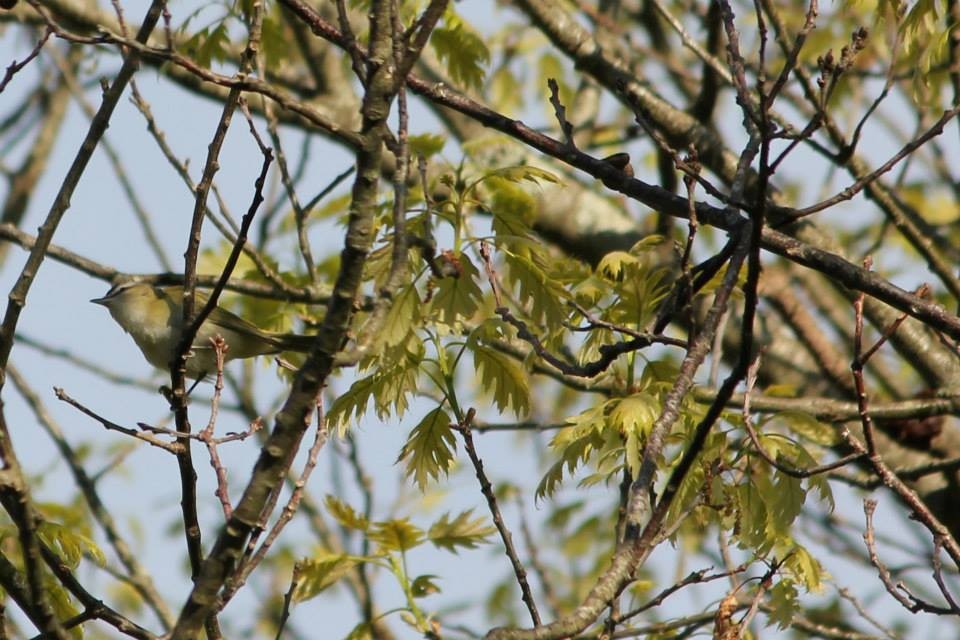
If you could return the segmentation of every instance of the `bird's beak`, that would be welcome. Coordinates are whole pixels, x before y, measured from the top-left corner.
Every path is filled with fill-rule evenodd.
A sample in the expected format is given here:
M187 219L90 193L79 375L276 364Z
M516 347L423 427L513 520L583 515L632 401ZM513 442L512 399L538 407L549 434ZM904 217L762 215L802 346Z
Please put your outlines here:
M107 305L107 298L103 297L104 298L95 298L90 300L89 302L105 306Z

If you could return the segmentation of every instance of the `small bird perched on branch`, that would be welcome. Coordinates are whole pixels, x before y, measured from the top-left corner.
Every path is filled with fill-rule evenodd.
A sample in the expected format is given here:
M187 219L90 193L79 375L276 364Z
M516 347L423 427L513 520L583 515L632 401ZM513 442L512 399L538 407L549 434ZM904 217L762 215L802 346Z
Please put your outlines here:
M90 300L107 308L113 318L133 339L149 363L158 368L165 369L169 367L180 339L183 320L183 286L159 286L143 282L131 281L114 285L104 297ZM224 361L278 353L285 351L309 352L315 336L273 333L263 330L227 310L216 307L202 324L196 334L186 366L186 376L198 380L217 372L216 356L211 340L218 335L222 337L228 348L224 354ZM196 296L198 310L206 302L207 298L198 292Z

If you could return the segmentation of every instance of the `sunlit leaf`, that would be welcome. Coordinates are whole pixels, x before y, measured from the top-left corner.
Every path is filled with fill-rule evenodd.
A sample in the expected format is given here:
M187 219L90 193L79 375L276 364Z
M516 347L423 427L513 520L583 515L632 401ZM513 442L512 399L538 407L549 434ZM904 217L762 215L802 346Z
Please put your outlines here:
M467 319L473 316L478 309L482 299L482 292L477 283L476 279L479 274L477 269L464 253L457 257L461 270L460 276L451 276L443 278L438 281L431 305L439 323L451 326L458 325L462 319Z
M436 575L425 574L416 577L412 582L410 588L413 595L417 598L422 598L437 593L441 591L435 580Z
M358 558L342 554L322 553L314 558L304 559L297 562L294 568L294 572L297 579L297 585L293 593L294 602L301 602L311 599L338 581L360 562Z
M405 461L405 472L408 477L412 477L421 491L425 490L429 482L438 480L441 474L446 475L454 464L455 458L456 442L450 418L441 406L427 414L412 431L407 441L403 446L397 461Z
M326 495L325 502L328 511L337 521L343 527L360 531L366 531L369 526L369 522L367 518L353 509L352 507L333 495Z
M383 551L407 551L423 543L425 539L424 532L410 522L408 518L403 518L374 523L369 533L369 539L379 545Z
M482 388L491 394L499 411L511 410L518 416L524 415L530 411L530 387L526 372L509 356L486 346L475 343L471 345L475 366Z
M495 528L486 524L485 519L481 517L472 518L473 509L462 512L452 520L447 512L429 528L428 539L437 547L456 553L458 548L472 549L487 541L487 537L496 532Z
M450 26L436 28L431 35L430 41L436 52L438 57L446 66L447 71L455 82L471 89L480 89L484 78L484 66L490 61L490 52L482 38L462 23L458 22Z

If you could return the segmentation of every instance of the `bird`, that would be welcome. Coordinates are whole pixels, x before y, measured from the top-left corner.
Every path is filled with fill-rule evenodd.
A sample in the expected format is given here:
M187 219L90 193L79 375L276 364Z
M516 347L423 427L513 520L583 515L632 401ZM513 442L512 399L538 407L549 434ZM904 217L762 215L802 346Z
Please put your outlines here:
M106 307L115 321L130 335L149 363L160 369L168 369L177 349L183 324L183 286L162 286L140 281L126 281L114 285L104 296L89 301ZM224 354L225 361L279 353L284 351L309 352L315 340L315 336L271 332L263 330L237 315L218 306L214 308L197 331L186 366L186 376L197 381L217 373L216 354L211 340L217 335L221 336L228 347ZM198 310L206 303L208 297L197 291L196 298Z

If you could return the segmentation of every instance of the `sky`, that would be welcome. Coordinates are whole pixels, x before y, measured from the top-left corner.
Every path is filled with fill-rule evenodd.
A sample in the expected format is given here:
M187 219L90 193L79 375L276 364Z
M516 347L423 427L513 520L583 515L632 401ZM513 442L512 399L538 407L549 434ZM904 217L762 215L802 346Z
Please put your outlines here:
M89 469L94 472L110 453L131 444L53 398L54 385L119 424L159 423L167 419L167 402L152 389L165 382L142 359L132 341L112 322L105 309L87 302L107 291L108 285L47 259L40 270L19 326L21 333L143 382L149 390L113 384L19 343L11 358L73 444L93 442ZM123 467L104 476L99 486L111 509L123 516L122 526L134 539L139 554L176 610L189 584L182 562L182 537L173 526L179 521L179 490L172 456L141 445L124 458ZM102 150L95 154L53 242L81 255L126 272L141 273L160 271ZM486 513L470 469L458 469L443 494L430 496L428 513L394 461L409 429L432 405L421 400L404 419L381 425L371 413L355 429L364 466L377 481L377 517L408 516L424 527L438 515L437 503L457 512L468 507ZM106 139L117 147L129 177L157 224L160 240L175 265L180 263L194 201L153 143L137 110L124 98L118 107ZM175 152L188 159L196 179L220 107L171 86L149 67L138 74L137 81ZM420 573L436 574L444 593L423 601L428 610L470 602L510 569L497 549L489 545L454 557L425 548L412 554L410 561ZM51 444L20 397L8 387L3 398L16 449L36 482L35 499L57 502L73 487ZM245 211L259 167L245 123L237 118L226 141L216 182L235 214ZM531 465L537 449L546 446L547 436L522 439L508 433L480 437L477 444L491 478L536 485L537 473L517 473ZM33 231L40 224L88 126L87 118L74 106L22 229ZM296 608L291 625L310 635L312 620L323 619L325 638L346 635L356 618L354 605L336 592ZM303 184L323 186L351 165L351 157L342 150L318 138L310 141L315 157ZM205 539L209 544L222 517L213 494L213 479L200 448L196 451ZM318 498L349 482L334 461L332 442L322 454L309 490ZM256 444L244 443L227 451L232 495L237 497L256 453ZM495 3L461 2L456 7L484 31L496 28L510 15ZM0 270L0 290L9 291L27 255L14 247ZM0 61L21 58L31 45L9 29L0 39ZM317 226L312 235L315 256L335 249L342 240L334 228ZM699 595L681 595L665 614L702 608L713 597L709 590ZM256 587L245 592L231 613L239 624L261 596ZM397 588L384 576L377 584L385 607L401 604ZM414 131L430 131L436 122L422 107L413 108ZM281 382L267 371L258 397L269 398L281 390ZM856 522L860 508L856 499L840 494L842 513ZM193 410L195 425L206 421L201 398L209 395L209 387L201 386ZM144 12L145 0L122 3L130 20ZM7 105L27 83L29 69L8 88ZM300 133L284 131L288 154L296 151L301 141ZM654 564L670 576L669 548L654 557ZM241 431L245 426L234 416L223 416L221 429ZM174 23L190 13L190 3L173 3ZM542 518L546 510L530 501L525 512L534 522ZM109 75L116 69L116 59L103 59L95 73ZM475 613L461 620L482 629L487 621ZM884 500L880 515L895 513L896 506ZM834 573L854 576L839 560ZM515 508L506 510L513 527L518 525ZM349 377L334 382L334 389L345 390ZM293 537L304 531L298 523L286 534ZM87 99L97 101L97 87L87 90ZM599 491L583 493L585 499L600 499ZM297 551L309 554L311 545L301 543ZM22 146L7 156L16 158L26 150ZM95 575L98 570L85 568L81 575ZM851 577L854 585L871 578ZM542 110L530 118L542 123ZM446 150L455 162L456 149Z

